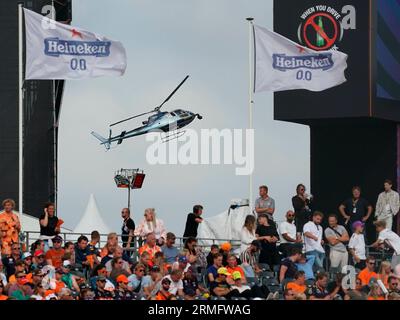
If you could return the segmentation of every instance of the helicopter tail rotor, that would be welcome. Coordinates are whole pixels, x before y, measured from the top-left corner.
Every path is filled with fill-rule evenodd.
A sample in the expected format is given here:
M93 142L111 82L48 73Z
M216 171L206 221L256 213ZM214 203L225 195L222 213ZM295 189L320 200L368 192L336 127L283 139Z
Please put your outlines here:
M99 134L93 131L91 134L98 139L101 143L101 145L104 145L106 149L106 150L110 150L111 144L111 129L110 131L110 135L108 139L107 139L103 137Z

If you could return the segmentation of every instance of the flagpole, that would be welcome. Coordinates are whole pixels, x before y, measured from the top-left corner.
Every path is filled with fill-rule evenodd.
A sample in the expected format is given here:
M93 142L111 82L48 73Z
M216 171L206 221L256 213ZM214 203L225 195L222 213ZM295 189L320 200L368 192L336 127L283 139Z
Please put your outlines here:
M18 4L18 39L19 61L19 97L19 188L18 209L20 216L23 212L23 151L23 122L24 118L23 115L23 8L22 4Z
M253 69L254 65L253 58L254 58L252 49L253 45L253 22L254 18L249 17L245 19L248 21L249 37L249 50L248 54L249 54L248 60L249 64L248 70L249 74L249 78L248 101L249 123L249 130L253 130L253 103L254 105L253 96ZM251 204L253 200L253 172L249 176L249 205L251 209Z
M57 184L58 176L57 149L57 129L58 125L56 115L57 117L56 108L56 80L53 80L52 87L52 96L53 104L52 108L53 122L53 167L54 181L53 179L54 187L54 203L56 211L56 215L57 215L58 203L58 193ZM55 7L54 0L52 0L52 20L56 21L56 11Z

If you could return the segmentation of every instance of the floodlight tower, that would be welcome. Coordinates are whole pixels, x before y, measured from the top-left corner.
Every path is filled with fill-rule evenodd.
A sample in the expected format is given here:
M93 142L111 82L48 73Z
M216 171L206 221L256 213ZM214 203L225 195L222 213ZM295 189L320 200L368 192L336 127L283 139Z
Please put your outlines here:
M128 189L128 204L127 206L130 211L131 208L131 189L141 189L144 181L145 175L143 171L144 170L136 169L124 169L120 168L122 169L116 171L114 175L114 180L118 188L123 188Z

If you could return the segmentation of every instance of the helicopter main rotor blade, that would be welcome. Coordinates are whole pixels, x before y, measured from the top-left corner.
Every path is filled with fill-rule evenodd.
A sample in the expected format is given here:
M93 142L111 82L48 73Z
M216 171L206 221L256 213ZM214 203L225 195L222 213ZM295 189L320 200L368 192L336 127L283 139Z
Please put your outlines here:
M114 123L109 126L111 127L121 123L125 122L138 117L152 113L156 112L155 111L151 111L149 112L144 113L137 115L133 116L128 118Z
M164 104L170 100L170 99L179 89L189 77L189 75L187 75L183 80L172 92L164 101L161 105L155 108L155 111L159 111Z

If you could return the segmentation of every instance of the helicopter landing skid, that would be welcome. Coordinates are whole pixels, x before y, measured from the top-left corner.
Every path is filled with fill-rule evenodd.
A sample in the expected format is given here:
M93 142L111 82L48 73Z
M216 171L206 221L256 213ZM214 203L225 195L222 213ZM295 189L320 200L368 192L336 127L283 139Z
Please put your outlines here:
M161 139L163 143L165 143L175 139L177 139L185 134L186 131L175 131L170 134L167 135L167 133L165 136L161 134Z

